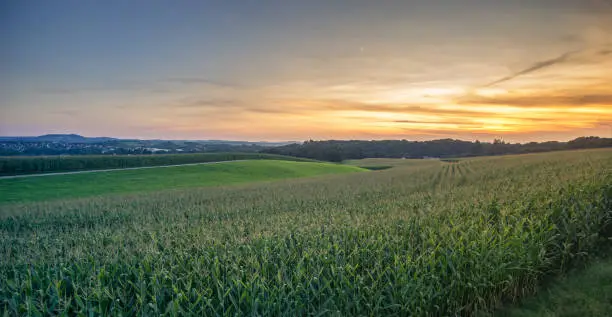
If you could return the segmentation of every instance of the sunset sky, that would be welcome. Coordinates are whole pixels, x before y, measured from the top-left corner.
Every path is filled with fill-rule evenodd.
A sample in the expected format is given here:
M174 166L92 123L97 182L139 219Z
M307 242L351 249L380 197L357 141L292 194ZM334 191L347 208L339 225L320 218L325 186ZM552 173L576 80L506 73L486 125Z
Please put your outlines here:
M132 138L262 140L349 139L398 139L421 140L447 138L489 141L498 136L513 142L569 139L586 134L612 138L612 0L386 0L230 1L93 1L8 0L0 2L0 135L33 135L61 133Z

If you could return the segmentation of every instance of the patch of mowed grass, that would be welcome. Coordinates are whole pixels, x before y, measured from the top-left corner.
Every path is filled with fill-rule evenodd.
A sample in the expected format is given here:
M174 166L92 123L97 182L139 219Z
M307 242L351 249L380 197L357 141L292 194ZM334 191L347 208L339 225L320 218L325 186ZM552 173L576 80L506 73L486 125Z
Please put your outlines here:
M394 166L362 166L360 167L369 170L376 171L389 169L393 167Z
M437 159L408 159L386 158L368 158L364 159L352 160L347 160L343 162L343 164L362 167L366 168L369 167L394 167L415 166L419 166L423 167L430 166L439 165L440 161Z
M408 166L379 171L201 189L187 189L149 194L6 205L0 207L0 307L10 315L66 314L101 315L233 316L240 315L282 316L465 316L489 311L503 303L514 302L537 291L543 279L559 274L601 252L601 244L611 236L612 206L612 151L586 151L486 159L428 166Z
M365 171L359 168L328 163L321 163L263 160L241 161L188 166L165 167L137 170L114 171L78 174L45 176L8 179L0 179L0 202L17 202L84 197L117 193L129 193L181 188L226 185L258 181L264 181L329 174Z

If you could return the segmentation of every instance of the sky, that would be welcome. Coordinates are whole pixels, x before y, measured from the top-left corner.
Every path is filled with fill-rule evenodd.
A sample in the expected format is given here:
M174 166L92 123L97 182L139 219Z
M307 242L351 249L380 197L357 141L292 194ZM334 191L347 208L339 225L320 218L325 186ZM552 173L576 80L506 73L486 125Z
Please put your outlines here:
M488 141L498 138L513 142L564 140L590 135L612 137L612 0L308 0L165 1L149 0L55 0L1 0L0 5L0 135L28 136L50 133L77 133L81 135L152 139L215 139L269 141L339 139L394 139L425 140L445 138Z

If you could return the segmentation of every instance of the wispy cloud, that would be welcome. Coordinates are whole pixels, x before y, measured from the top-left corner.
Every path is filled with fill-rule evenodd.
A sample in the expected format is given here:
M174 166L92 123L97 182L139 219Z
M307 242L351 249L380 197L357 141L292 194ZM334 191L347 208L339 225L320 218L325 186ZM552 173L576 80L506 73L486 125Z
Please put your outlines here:
M207 108L210 109L226 109L237 108L239 109L243 107L240 102L235 100L228 99L224 99L206 98L200 99L184 98L172 104L171 107L176 108L188 108L203 109Z
M514 96L510 95L490 97L477 96L473 95L461 98L457 101L461 104L468 105L501 105L526 108L527 107L556 107L560 108L567 107L586 106L590 105L599 106L607 106L612 107L612 93L592 94L580 94L579 93L566 95L540 95Z
M487 84L482 87L490 87L505 82L512 80L520 76L526 75L549 67L566 62L571 57L581 51L571 51L563 54L555 58L547 60L537 62L526 68L520 71L513 74Z
M113 79L103 82L88 84L82 84L69 87L51 87L42 89L41 92L47 94L72 94L92 92L127 91L146 91L166 93L172 92L176 90L177 86L207 86L212 88L225 89L233 89L244 88L243 86L233 83L214 80L201 77L172 77L163 79L146 81Z
M60 95L69 94L74 94L88 92L97 92L120 91L143 91L153 87L149 84L145 82L117 80L113 80L94 84L75 85L70 87L52 87L41 89L40 92L47 94L56 94Z
M203 115L210 117L233 117L237 118L244 114L250 113L261 114L294 114L298 112L297 109L293 109L281 106L272 101L260 101L256 100L246 101L238 99L219 99L209 98L197 99L185 98L172 105L172 109L185 110L189 111L184 115L194 115L194 112ZM267 106L261 104L268 104Z
M222 87L228 87L233 88L242 87L241 85L234 83L227 82L215 80L203 77L172 77L165 79L159 81L162 83L170 83L175 84L192 85L197 84L202 85L200 84Z
M80 115L81 112L79 110L75 109L54 109L56 110L51 110L47 113L52 114L53 114L71 117L75 117L79 115Z
M612 54L612 49L603 49L605 50L600 50L599 53L601 56L606 56Z

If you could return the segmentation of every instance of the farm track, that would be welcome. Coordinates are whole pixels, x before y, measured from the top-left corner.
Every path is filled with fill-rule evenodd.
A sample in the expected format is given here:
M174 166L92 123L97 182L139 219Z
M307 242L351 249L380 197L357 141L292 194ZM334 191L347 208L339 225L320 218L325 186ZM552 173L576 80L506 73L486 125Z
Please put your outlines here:
M179 164L171 165L149 166L134 167L124 168L108 169L88 170L81 171L63 172L50 173L34 174L21 175L5 176L0 176L0 180L3 179L14 179L19 178L38 177L60 175L82 174L86 173L109 172L117 171L134 170L147 169L160 168L175 167L190 166L205 165L222 163L247 161L249 160L230 160L228 161L223 161L207 162L195 163Z

